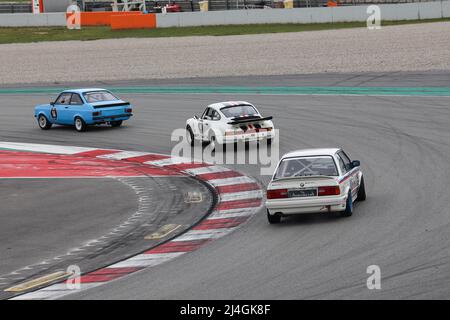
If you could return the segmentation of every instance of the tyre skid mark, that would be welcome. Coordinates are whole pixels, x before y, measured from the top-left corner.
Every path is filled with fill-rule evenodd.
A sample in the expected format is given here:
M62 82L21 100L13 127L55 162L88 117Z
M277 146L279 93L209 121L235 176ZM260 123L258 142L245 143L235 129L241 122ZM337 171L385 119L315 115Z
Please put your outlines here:
M131 164L149 165L174 175L187 175L192 176L207 183L214 189L218 196L218 202L210 215L188 231L154 248L114 264L83 275L79 278L81 287L77 290L70 290L67 285L72 279L67 280L27 293L11 298L15 300L44 299L56 299L81 290L86 290L126 276L138 271L161 264L198 249L212 241L228 234L235 230L259 210L262 204L262 191L257 181L236 171L207 163L194 162L190 159L151 153L104 149L84 148L78 148L79 152L71 152L70 147L45 146L44 150L61 150L76 157L91 159L100 159ZM39 145L31 144L16 144L16 150L29 149L39 151Z

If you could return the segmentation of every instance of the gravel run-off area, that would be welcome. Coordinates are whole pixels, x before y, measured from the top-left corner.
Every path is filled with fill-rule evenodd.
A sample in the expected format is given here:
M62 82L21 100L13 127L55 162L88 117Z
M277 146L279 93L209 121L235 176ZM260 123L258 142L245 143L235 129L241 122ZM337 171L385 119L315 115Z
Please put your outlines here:
M364 72L450 70L450 22L431 23L382 27L381 31L362 28L288 33L230 36L205 36L191 37L123 39L84 41L47 42L23 44L0 44L0 84L29 83L45 83L150 79L251 75L273 75L336 72Z

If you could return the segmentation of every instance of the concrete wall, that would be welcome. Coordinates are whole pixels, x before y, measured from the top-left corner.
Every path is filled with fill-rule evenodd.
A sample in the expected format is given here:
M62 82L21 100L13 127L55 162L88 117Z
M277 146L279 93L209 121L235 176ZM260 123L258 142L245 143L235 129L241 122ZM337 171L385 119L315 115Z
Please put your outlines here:
M347 6L343 7L331 7L282 9L236 10L201 12L184 12L176 14L157 14L157 27L196 26L235 24L276 23L316 23L337 22L366 21L368 17L366 11L368 6ZM450 17L450 1L446 0L444 1L380 5L382 20L404 20L427 19Z
M43 14L21 13L14 14L0 14L0 27L21 27L44 26L65 26L66 22L65 13L47 13Z
M202 12L185 12L179 13L157 14L157 27L198 26L237 24L274 23L305 23L336 22L359 21L363 22L367 20L368 16L366 12L368 6L348 6L344 7L332 7L281 9L235 10ZM435 18L450 17L450 0L443 1L401 4L380 5L382 20L399 20L430 19ZM65 13L27 14L0 14L0 27L11 26L66 26Z

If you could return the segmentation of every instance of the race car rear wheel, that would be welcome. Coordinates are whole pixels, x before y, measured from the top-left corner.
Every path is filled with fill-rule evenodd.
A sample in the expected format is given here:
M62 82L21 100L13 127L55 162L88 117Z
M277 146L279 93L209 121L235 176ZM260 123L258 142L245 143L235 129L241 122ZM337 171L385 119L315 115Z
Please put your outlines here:
M78 117L76 117L75 120L75 129L79 132L81 132L86 131L87 127L87 126L85 122L82 118Z
M49 122L45 115L41 114L38 118L38 123L39 127L43 130L47 130L51 128L52 124L52 123Z
M110 124L112 127L119 127L121 126L123 122L122 120L117 120L119 121L111 121Z
M360 187L359 188L357 198L356 200L359 201L365 201L366 199L366 194L365 190L364 177L361 177Z
M186 129L186 134L187 142L188 142L190 146L194 146L195 141L194 140L194 135L190 126L187 126Z
M267 209L267 217L270 224L273 224L280 223L281 219L282 218L278 215L271 215Z
M345 217L349 217L352 216L353 210L353 203L351 191L350 190L347 198L346 207L346 209L345 210L341 212L341 216Z

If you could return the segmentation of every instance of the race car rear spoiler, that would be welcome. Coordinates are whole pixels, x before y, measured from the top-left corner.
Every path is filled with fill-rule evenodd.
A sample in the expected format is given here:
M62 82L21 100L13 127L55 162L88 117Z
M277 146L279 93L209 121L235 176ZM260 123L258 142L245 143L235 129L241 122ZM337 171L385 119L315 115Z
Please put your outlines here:
M273 116L268 116L270 117L259 117L261 118L253 117L249 117L233 119L233 121L227 123L232 125L239 124L254 122L264 121L273 119Z
M94 110L95 109L102 108L114 107L125 106L130 106L130 103L128 102L121 102L117 103L103 104L97 105L93 105Z

